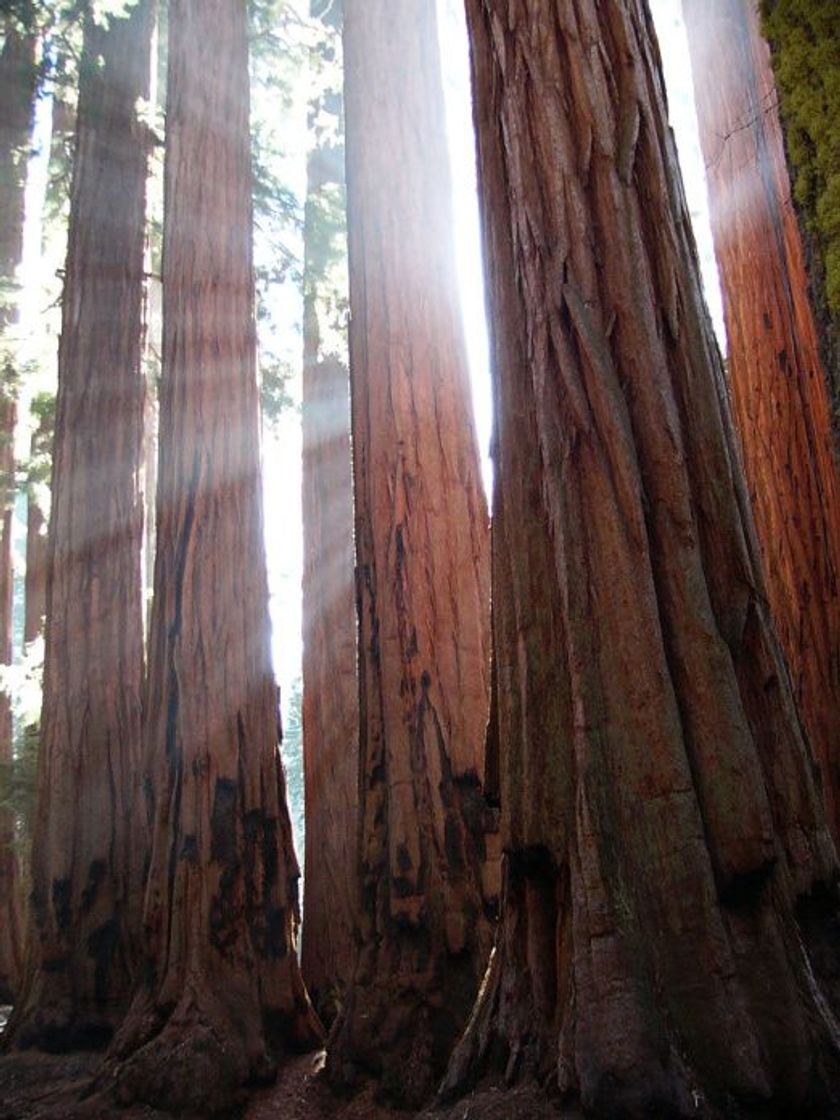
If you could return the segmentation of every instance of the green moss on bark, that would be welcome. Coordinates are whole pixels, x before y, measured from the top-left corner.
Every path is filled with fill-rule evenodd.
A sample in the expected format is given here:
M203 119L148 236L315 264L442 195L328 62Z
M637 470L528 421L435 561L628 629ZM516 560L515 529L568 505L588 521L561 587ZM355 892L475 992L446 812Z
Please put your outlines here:
M782 115L785 123L795 200L820 253L825 271L825 300L833 317L840 317L840 24L837 0L763 0L764 31L771 44L775 75L780 94Z

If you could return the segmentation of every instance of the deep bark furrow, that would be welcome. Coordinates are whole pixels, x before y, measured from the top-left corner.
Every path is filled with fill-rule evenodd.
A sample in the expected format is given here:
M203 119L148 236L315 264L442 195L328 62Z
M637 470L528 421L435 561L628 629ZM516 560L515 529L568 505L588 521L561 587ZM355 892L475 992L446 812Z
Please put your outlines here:
M361 883L360 957L328 1063L335 1078L347 1081L357 1069L378 1075L386 1093L406 1104L418 1104L432 1090L449 1048L466 1017L480 974L488 933L482 896L484 855L483 744L487 712L489 598L486 513L480 482L454 265L441 82L433 5L360 1L345 4L345 63L351 316L350 349L359 623Z
M247 25L245 0L176 0L170 5L164 224L163 339L155 574L150 634L143 765L154 800L153 844L144 908L145 964L130 1013L114 1045L114 1067L120 1097L208 1115L230 1112L243 1087L272 1077L282 1050L314 1045L321 1035L300 976L295 949L298 875L279 752L276 690L272 674L261 495L253 281Z
M15 1045L54 1048L103 1045L127 1005L139 914L128 887L129 856L137 841L128 825L139 756L140 698L143 671L139 555L142 520L137 483L143 400L140 366L140 329L147 137L135 107L148 88L150 7L145 1L107 30L85 23L70 223L59 354L59 380L49 542L46 557L46 642L37 806L33 844L30 950L24 988L8 1031Z
M839 1074L815 998L808 994L795 925L796 901L834 879L836 860L778 643L766 612L761 571L720 363L702 298L649 15L642 0L572 0L559 6L518 0L468 0L493 348L498 455L494 523L494 623L505 884L493 971L446 1081L450 1091L487 1069L548 1079L598 1115L714 1115L723 1102L770 1101L792 1108L831 1100ZM540 643L523 644L529 611ZM814 954L821 938L811 934L805 949ZM785 994L771 1008L770 989Z
M729 350L729 375L772 611L793 676L794 692L823 772L823 791L835 840L840 835L838 813L840 721L840 682L836 662L840 639L840 603L837 580L840 551L840 485L833 451L828 379L822 365L796 216L789 202L791 193L768 48L761 37L756 5L717 0L712 5L683 0L691 46L702 145L707 167L713 232L723 286Z

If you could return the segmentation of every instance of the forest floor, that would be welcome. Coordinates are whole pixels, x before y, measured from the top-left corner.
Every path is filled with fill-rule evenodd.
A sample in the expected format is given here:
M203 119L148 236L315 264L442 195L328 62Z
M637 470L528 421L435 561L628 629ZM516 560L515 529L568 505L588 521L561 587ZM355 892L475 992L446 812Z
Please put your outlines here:
M0 1056L0 1120L171 1120L171 1115L148 1107L117 1108L113 1103L94 1097L85 1099L86 1090L101 1067L101 1056L89 1053L56 1056L30 1052ZM411 1114L390 1109L376 1102L372 1085L348 1101L333 1095L323 1074L324 1054L320 1052L291 1059L284 1064L275 1085L250 1095L236 1115L236 1120L409 1120ZM447 1108L430 1108L418 1115L417 1120L560 1120L576 1120L578 1114L560 1111L533 1087L507 1091L489 1086L473 1092ZM206 1120L205 1116L180 1117L180 1120ZM0 1008L0 1032L6 1021Z

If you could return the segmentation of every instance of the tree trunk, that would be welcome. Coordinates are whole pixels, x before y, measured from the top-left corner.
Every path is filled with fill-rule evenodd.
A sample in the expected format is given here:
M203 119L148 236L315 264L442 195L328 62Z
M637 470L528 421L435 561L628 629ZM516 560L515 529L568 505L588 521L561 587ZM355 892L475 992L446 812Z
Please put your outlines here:
M360 695L361 949L350 994L336 1029L329 1059L332 1076L343 1083L360 1070L379 1076L383 1092L403 1105L416 1105L432 1090L471 1005L483 968L490 933L481 889L484 852L483 744L488 702L488 528L474 432L453 256L449 183L434 5L404 0L347 0L344 38L347 135L351 386L356 528Z
M272 1076L278 1047L311 1047L320 1035L301 979L294 947L298 876L278 746L278 713L272 673L261 494L252 253L247 24L246 0L174 0L169 9L169 64L164 213L163 339L156 555L144 740L153 823L153 846L144 911L148 957L134 1005L114 1048L124 1064L117 1071L119 1094L173 1111L190 1110L207 1116L229 1111L241 1086Z
M313 146L309 155L304 236L303 486L303 742L307 839L304 881L304 917L301 964L307 988L324 1021L331 1022L344 997L355 960L354 936L358 883L357 819L358 809L358 701L349 389L345 335L336 338L336 305L343 293L335 291L335 256L342 257L347 240L344 216L344 163L340 91L326 87L310 105L310 127ZM329 10L321 30L325 45L338 45L341 17L338 4ZM325 0L313 0L311 17L318 20ZM338 135L326 129L326 117Z
M799 216L814 317L823 365L829 381L833 411L835 446L840 455L840 122L837 91L840 80L840 32L836 4L830 0L761 0L764 32L769 39L793 187L792 202Z
M16 381L15 354L10 329L17 320L16 272L21 260L23 243L25 174L36 87L35 35L18 32L10 16L4 24L4 39L0 60L0 349L0 507L0 664L7 665L12 661L12 607L13 585L12 556L12 527L15 490L14 475L14 446ZM0 1002L9 1002L18 988L22 959L19 869L14 847L15 825L12 815L0 807ZM12 765L12 719L9 695L0 688L0 765Z
M736 0L683 0L690 45L702 148L707 169L711 219L724 296L733 402L766 575L771 609L792 674L795 696L821 764L828 818L836 842L840 839L840 512L840 482L833 450L828 382L821 362L796 214L790 203L791 193L768 48L761 38L756 4Z
M142 514L138 483L143 407L143 386L140 359L145 184L147 137L135 104L147 91L150 5L142 0L127 19L115 20L106 32L88 19L85 27L61 333L47 572L47 618L37 802L32 855L32 899L27 970L22 996L7 1030L16 1046L56 1050L102 1046L125 1011L131 990L131 941L139 925L139 910L128 889L128 862L141 837L131 837L128 822L138 767L143 664L140 565Z
M304 233L303 498L304 564L303 593L303 738L307 837L304 882L304 921L301 964L308 990L323 1019L332 1021L350 980L355 957L353 936L358 880L358 855L354 842L358 809L358 700L349 398L349 376L345 356L329 338L330 316L335 316L334 277L330 275L332 258L347 237L344 223L335 219L344 209L344 150L341 141L324 131L324 116L331 116L335 129L341 129L340 91L321 90L309 109L313 147L308 158L307 197ZM341 13L331 8L321 33L326 40L340 36ZM318 19L324 0L314 0L311 17Z
M698 265L681 187L650 15L643 1L468 0L493 345L498 450L493 547L501 796L506 864L500 929L487 983L446 1079L449 1092L489 1069L508 1077L534 1075L599 1116L731 1116L772 1101L787 1116L825 1108L838 1089L837 1036L835 853L782 657L765 603L754 533L734 438L721 363L701 297Z

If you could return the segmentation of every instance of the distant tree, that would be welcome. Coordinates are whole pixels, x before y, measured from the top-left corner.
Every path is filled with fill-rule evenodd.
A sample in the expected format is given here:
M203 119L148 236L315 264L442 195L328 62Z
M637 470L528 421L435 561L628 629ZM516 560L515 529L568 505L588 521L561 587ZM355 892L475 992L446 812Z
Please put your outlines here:
M0 665L9 665L12 660L12 508L15 494L13 449L16 414L17 359L11 331L17 316L16 272L21 260L23 243L25 170L33 118L37 73L35 54L36 38L27 4L5 10L2 19L3 42L0 51L0 375L0 559ZM21 963L21 914L17 863L14 851L14 817L0 807L0 1001L9 1001L19 985ZM0 766L8 767L12 760L12 722L10 696L0 687Z
M307 987L322 1017L331 1021L349 981L355 959L354 922L358 881L357 817L358 807L358 697L349 388L346 347L346 238L343 125L340 58L341 4L314 0L309 11L320 36L312 51L313 96L309 108L310 149L307 165L307 193L304 229L303 410L303 736L307 826L311 840L305 862L302 967Z
M32 852L32 900L25 983L7 1032L14 1046L53 1049L100 1046L108 1041L129 1000L140 912L129 886L129 866L144 838L130 834L129 821L140 756L140 721L143 666L140 561L142 517L138 480L143 411L141 332L147 131L137 116L137 103L148 91L151 2L140 0L126 16L99 25L90 13L85 16L62 318L47 565L45 658L36 816Z
M448 1078L447 1090L490 1071L510 1081L530 1077L597 1117L715 1117L756 1112L827 1115L840 1087L835 1018L840 1006L836 967L837 859L768 608L721 363L702 298L696 252L682 192L651 17L645 1L468 0L491 323L497 431L493 548L499 756L505 856L502 910L493 963Z
M55 396L50 393L40 393L30 404L30 412L35 420L30 445L30 457L26 467L27 518L23 640L25 646L30 646L43 632L46 609L47 527L42 493L49 485L52 462L52 447L55 419Z
M489 573L488 521L479 469L453 248L451 198L435 6L408 0L346 0L344 38L350 300L350 352L360 686L360 949L353 980L333 1034L328 1063L332 1078L344 1084L360 1073L379 1077L382 1093L405 1106L417 1105L433 1090L451 1046L464 1024L483 972L491 932L484 888L484 736L488 706Z
M259 409L256 369L246 0L173 0L169 7L168 76L163 246L163 337L155 579L151 618L144 752L153 843L144 914L147 949L134 1004L113 1048L119 1096L205 1116L229 1112L242 1088L273 1077L280 1051L316 1045L321 1035L302 982L294 948L298 876L278 744L277 696L272 674L260 478Z
M823 788L835 842L840 840L840 480L832 436L831 395L809 298L804 256L785 158L776 88L756 6L736 0L683 0L692 56L697 109L709 191L711 221L722 285L729 351L728 372L774 619L793 675L794 693L822 767Z
M299 858L303 856L305 836L305 813L302 726L302 682L298 677L292 684L290 696L283 698L283 711L281 753L286 781L289 808L293 832L295 848Z

